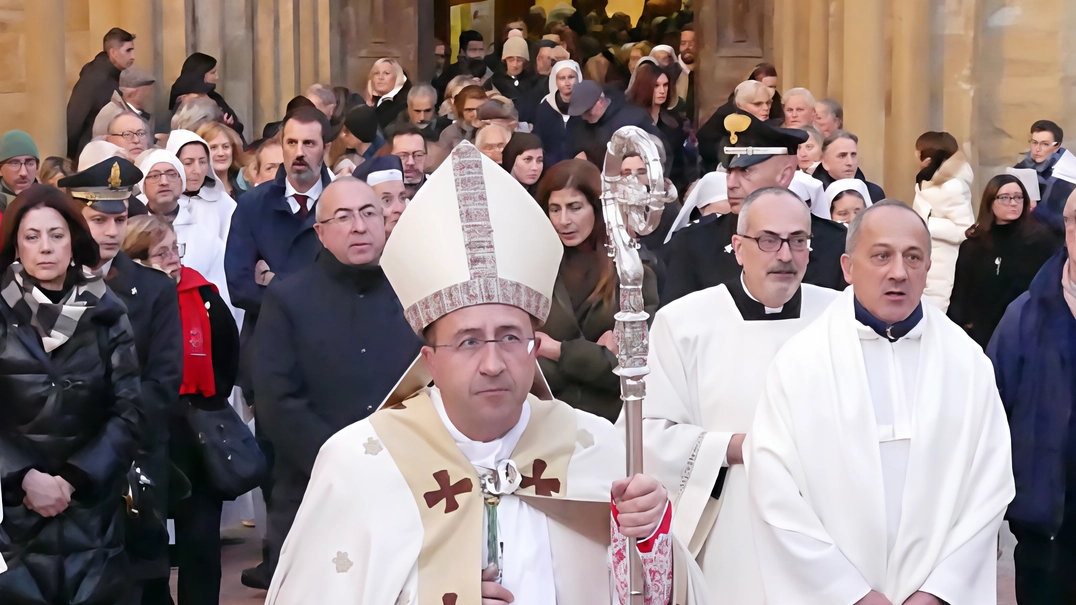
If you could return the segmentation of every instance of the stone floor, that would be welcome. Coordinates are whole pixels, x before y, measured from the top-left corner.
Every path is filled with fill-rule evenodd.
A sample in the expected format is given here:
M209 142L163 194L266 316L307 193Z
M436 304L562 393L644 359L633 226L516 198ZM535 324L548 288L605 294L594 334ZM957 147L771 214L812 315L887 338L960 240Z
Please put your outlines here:
M220 605L258 605L264 602L266 592L249 589L241 585L239 578L243 569L257 564L261 558L260 539L255 529L244 529L229 530L225 535L243 540L241 543L223 546L223 560L224 564ZM1004 555L999 563L998 594L998 605L1016 605L1013 587L1012 549L1015 542L1011 535L1006 529L1003 536Z

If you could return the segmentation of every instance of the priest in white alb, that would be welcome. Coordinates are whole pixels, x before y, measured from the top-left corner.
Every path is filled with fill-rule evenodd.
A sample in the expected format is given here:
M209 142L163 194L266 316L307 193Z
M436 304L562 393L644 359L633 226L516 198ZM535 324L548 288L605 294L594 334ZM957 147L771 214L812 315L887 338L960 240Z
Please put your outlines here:
M562 252L560 240L539 207L514 178L466 142L457 147L401 215L380 261L413 327L426 341L417 367L426 367L435 384L337 433L321 448L304 500L285 544L266 602L270 605L330 604L439 605L513 604L518 605L585 605L626 603L627 538L637 538L646 579L642 589L647 605L710 604L694 561L671 535L672 507L660 482L643 474L624 479L625 453L622 436L609 422L561 403L527 395L535 379L537 344L534 332L546 318Z
M822 313L838 295L836 291L800 283L809 261L812 218L809 210L800 198L788 189L771 187L752 192L741 206L732 245L743 272L730 282L689 294L658 311L650 335L650 368L643 410L645 466L674 495L674 533L696 556L712 594L737 605L764 605L765 599L748 517L747 479L742 462L742 442L751 425L770 363L780 347Z
M1015 493L1008 426L990 362L972 339L935 307L921 302L930 265L931 238L920 216L901 202L885 201L861 211L850 225L842 268L850 286L820 318L788 341L774 359L744 450L748 479L750 516L767 603L809 605L989 605L997 602L997 535L1005 510Z

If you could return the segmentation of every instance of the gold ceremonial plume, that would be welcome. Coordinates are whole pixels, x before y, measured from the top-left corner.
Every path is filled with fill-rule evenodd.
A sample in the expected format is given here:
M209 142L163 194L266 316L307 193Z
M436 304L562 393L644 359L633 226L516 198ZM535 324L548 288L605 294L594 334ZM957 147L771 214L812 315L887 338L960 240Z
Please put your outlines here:
M737 113L734 113L727 116L724 121L724 127L730 134L730 144L736 145L738 140L738 133L745 131L751 125L751 118L745 115Z
M119 162L115 162L111 170L111 173L108 182L112 189L118 189L122 186L122 182L120 174L120 167L118 163Z

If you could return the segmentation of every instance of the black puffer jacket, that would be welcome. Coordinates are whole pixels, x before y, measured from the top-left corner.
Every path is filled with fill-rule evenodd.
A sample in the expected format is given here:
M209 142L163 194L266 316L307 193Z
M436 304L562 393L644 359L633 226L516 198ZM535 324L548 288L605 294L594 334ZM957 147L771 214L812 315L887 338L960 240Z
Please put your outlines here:
M2 487L4 515L0 530L0 552L10 568L0 576L0 602L24 605L100 605L117 603L128 582L128 561L123 549L124 481L135 450L142 419L138 362L125 307L110 290L84 315L70 340L51 353L51 360L62 381L51 379L48 371L18 335L19 325L11 308L0 299L0 421L0 483ZM53 518L43 518L23 505L22 479L29 469L66 478L75 488L69 508ZM106 367L96 338L107 333L111 365L111 385L106 379ZM40 339L30 330L30 340L40 348Z

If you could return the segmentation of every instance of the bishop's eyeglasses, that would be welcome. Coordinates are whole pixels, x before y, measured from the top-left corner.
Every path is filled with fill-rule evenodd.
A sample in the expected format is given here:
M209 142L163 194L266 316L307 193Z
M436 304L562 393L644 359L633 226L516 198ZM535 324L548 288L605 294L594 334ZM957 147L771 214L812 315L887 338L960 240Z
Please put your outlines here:
M536 340L534 336L526 337L515 334L506 334L498 338L486 340L468 336L463 337L456 341L451 343L429 346L434 349L446 349L447 351L470 357L476 355L488 344L493 344L502 355L509 356L520 356L528 354L532 351Z
M737 234L742 238L754 241L762 252L776 252L780 250L783 245L787 243L791 251L800 252L807 250L811 240L811 235L803 234L794 234L787 238L783 238L771 233L765 233L757 237L747 236L749 235Z

